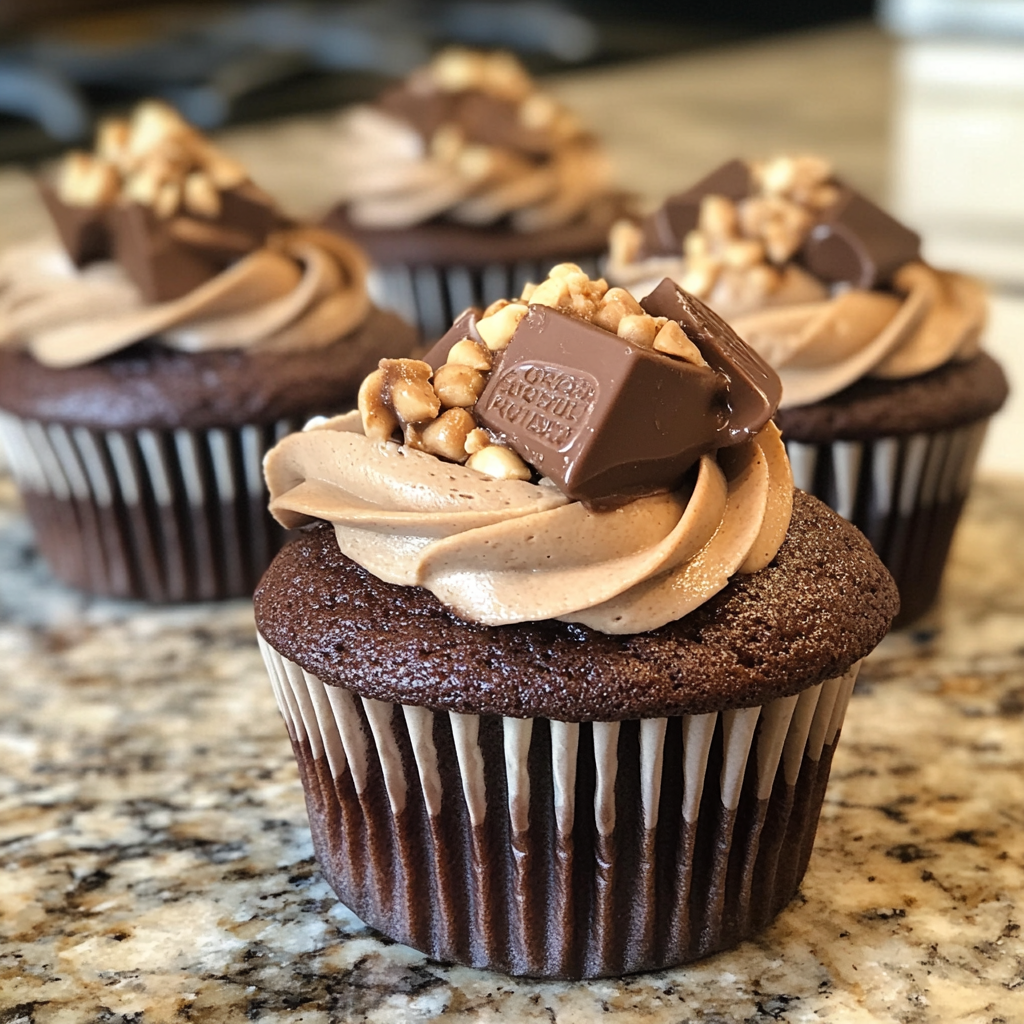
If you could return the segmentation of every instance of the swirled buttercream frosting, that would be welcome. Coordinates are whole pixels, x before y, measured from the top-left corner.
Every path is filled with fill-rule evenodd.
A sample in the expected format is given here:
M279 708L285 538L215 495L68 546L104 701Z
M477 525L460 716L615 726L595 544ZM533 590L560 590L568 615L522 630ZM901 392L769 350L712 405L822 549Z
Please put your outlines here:
M560 103L538 89L514 57L504 53L485 54L452 47L371 104L357 106L342 116L331 152L347 199L347 219L356 228L383 229L403 228L439 219L467 225L507 225L517 232L533 232L559 227L583 217L594 201L609 191L609 163L598 143Z
M44 366L65 367L87 364L149 337L168 347L195 352L217 349L302 350L330 345L360 326L371 308L365 285L366 262L354 244L317 229L295 229L270 236L265 244L179 298L159 303L146 303L137 286L117 263L102 260L77 270L63 251L47 241L9 248L0 258L0 345L24 346Z
M384 360L360 390L359 409L284 438L264 462L273 515L289 529L322 520L332 524L342 553L391 584L425 587L465 620L495 625L556 618L610 633L644 632L682 617L723 588L733 574L758 571L773 559L787 531L792 507L792 476L779 432L770 419L778 400L777 378L714 314L667 282L643 304L566 264L518 300L464 315L422 360Z
M926 373L951 361L964 361L976 355L987 310L983 286L971 277L934 269L920 259L918 236L835 177L828 162L813 157L781 157L761 163L729 162L684 193L672 197L641 225L621 222L611 232L608 278L640 295L665 275L709 304L778 372L783 384L782 408L806 405L834 395L862 377L898 379Z

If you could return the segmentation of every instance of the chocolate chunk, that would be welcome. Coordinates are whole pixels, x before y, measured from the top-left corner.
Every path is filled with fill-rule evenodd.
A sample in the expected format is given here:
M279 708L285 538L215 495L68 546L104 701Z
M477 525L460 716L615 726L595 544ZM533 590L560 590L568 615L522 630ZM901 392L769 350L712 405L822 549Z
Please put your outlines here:
M179 298L218 274L238 258L260 247L269 233L289 224L264 193L249 183L220 193L221 213L214 219L186 216L158 219L150 208L137 203L120 203L111 211L114 256L139 288L147 302L163 302Z
M858 288L869 289L887 284L897 269L906 263L920 258L920 237L862 195L843 185L839 200L825 212L823 220L814 226L801 252L801 260L814 275L828 282L847 282Z
M735 201L745 198L751 192L751 177L748 165L741 160L735 159L722 165L690 188L665 200L661 207L647 218L643 225L643 239L640 258L663 255L680 256L685 236L697 226L701 201L706 195L720 195Z
M756 435L776 411L782 394L781 381L773 369L735 333L733 329L697 298L666 278L639 304L651 316L663 316L678 322L710 366L728 380L729 420L725 438L719 441L720 446L738 443Z
M482 310L476 307L469 307L455 320L452 326L429 350L422 358L435 371L445 364L451 348L459 341L468 337L475 341L483 341L476 328L476 324L482 315Z
M67 254L76 266L81 267L98 260L109 259L111 252L111 239L109 223L109 208L104 206L95 207L72 205L61 200L53 186L40 178L38 182L38 189Z
M713 370L628 344L617 336L586 321L543 306L531 305L496 367L474 410L478 420L571 498L595 505L613 504L642 495L674 489L701 455L719 446L727 418L726 380Z
M429 139L442 124L453 120L455 105L455 94L432 91L419 91L408 88L405 84L399 84L385 91L374 101L377 108L397 119L404 121L420 133L425 139Z

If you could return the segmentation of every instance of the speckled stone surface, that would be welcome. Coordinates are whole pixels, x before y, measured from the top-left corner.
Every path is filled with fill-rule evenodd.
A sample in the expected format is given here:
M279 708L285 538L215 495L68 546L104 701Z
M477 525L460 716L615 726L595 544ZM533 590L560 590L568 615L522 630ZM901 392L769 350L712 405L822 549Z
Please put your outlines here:
M679 1024L683 1022L1018 1022L1024 1020L1024 553L1017 526L1024 516L1024 482L987 483L975 492L959 535L934 633L891 637L866 665L840 742L814 856L800 896L760 939L688 968L614 981L573 984L525 982L435 963L377 936L337 902L314 864L296 769L255 644L251 611L245 603L160 610L83 599L51 582L33 553L8 480L0 488L0 1015L2 1024L290 1021L303 1022L532 1021Z

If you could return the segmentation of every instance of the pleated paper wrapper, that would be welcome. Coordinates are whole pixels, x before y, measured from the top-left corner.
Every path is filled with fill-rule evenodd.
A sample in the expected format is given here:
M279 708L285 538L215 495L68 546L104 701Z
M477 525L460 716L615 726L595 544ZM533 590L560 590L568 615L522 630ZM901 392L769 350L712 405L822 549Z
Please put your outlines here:
M291 420L234 428L105 430L28 420L0 413L0 432L41 553L56 576L67 583L95 594L160 602L195 601L251 595L266 567L287 536L267 512L268 497L262 475L262 456L274 443L303 424Z
M260 637L260 644L300 768L315 847L322 871L343 902L374 928L437 959L519 975L571 979L618 975L676 965L728 947L763 929L796 893L809 859L831 762L859 662L847 674L762 706L704 714L615 722L580 723L470 715L381 702L323 682L274 650Z
M901 610L893 626L907 625L922 616L935 602L955 529L966 499L988 423L986 419L946 431L879 438L871 441L838 441L816 444L785 441L796 486L818 497L865 534L896 581L901 597Z

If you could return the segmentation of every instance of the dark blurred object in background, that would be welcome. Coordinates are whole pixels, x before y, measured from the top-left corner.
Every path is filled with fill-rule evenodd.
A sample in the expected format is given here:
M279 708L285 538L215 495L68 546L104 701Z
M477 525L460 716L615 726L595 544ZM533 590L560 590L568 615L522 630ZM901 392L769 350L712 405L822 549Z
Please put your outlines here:
M337 106L375 95L387 79L405 73L446 42L516 50L535 74L571 65L602 63L694 49L772 31L871 14L871 0L841 0L825 5L790 0L769 4L731 0L685 6L653 0L574 0L518 0L513 3L423 0L345 3L308 0L165 4L117 0L0 0L0 160L38 158L89 138L98 115L124 109L143 96L160 96L177 106L187 118L203 128Z

